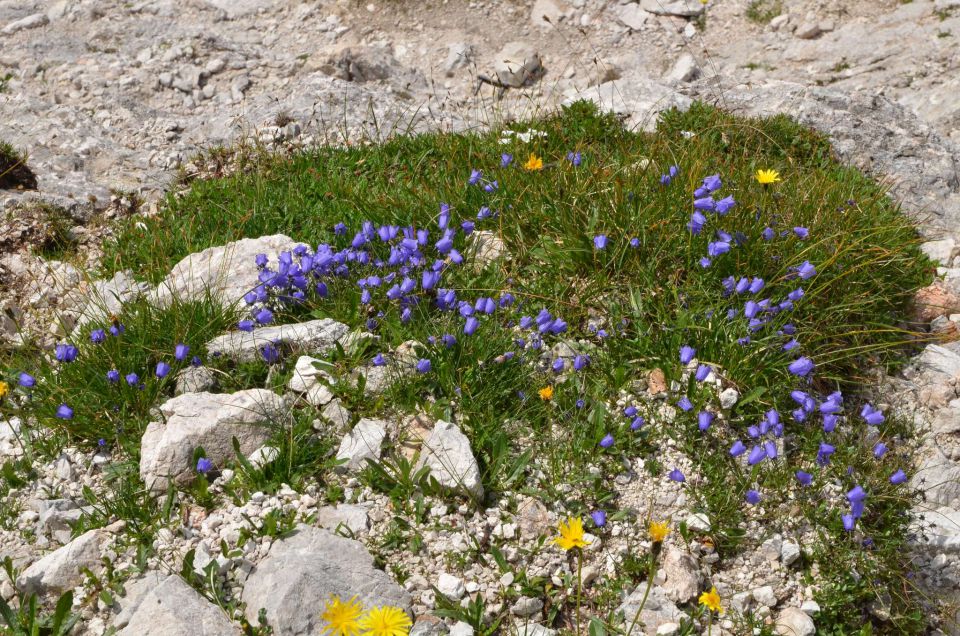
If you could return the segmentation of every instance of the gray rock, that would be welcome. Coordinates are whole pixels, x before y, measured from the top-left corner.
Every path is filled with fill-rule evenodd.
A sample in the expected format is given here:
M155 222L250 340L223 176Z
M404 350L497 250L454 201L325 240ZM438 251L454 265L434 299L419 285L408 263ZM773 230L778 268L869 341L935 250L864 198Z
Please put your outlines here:
M819 24L815 22L806 22L798 26L794 33L797 38L804 39L813 39L822 34L822 31Z
M388 604L410 611L412 598L384 572L375 568L373 558L360 542L334 535L326 530L300 525L292 536L274 542L269 552L253 569L244 587L241 598L246 605L245 612L248 619L255 620L260 609L265 608L267 618L278 636L303 636L317 634L322 626L319 610L334 594L346 599L355 596L364 607Z
M188 366L181 370L176 376L175 395L181 395L187 393L211 392L217 388L217 378L214 371L208 367L202 366L198 367Z
M769 561L774 562L780 559L783 542L781 535L774 535L774 536L766 540L761 544L760 551L766 560Z
M954 399L944 408L938 411L932 421L930 432L934 435L945 435L960 432L960 399Z
M349 425L352 418L351 412L345 408L339 399L332 399L325 405L321 411L322 417L328 421L334 426L336 430L345 430Z
M663 78L664 82L669 85L676 85L691 81L697 77L700 73L700 67L696 59L690 53L683 53L677 60L671 69Z
M927 447L922 450L916 469L910 480L910 487L924 491L928 505L946 506L955 509L960 509L960 465L952 461L937 447Z
M275 6L275 3L271 0L205 0L206 3L215 8L222 10L228 19L232 20L257 14L262 11L267 10Z
M532 26L547 30L557 28L564 19L570 14L571 10L569 6L562 0L536 0L531 10L530 18Z
M790 566L800 558L801 554L801 549L798 543L792 540L788 540L783 542L781 549L780 556L782 561L786 566Z
M361 83L388 80L406 84L423 82L422 75L401 65L396 58L390 46L373 45L361 47L347 47L334 52L320 67L321 72L344 81Z
M791 607L782 610L776 620L775 629L776 633L781 636L814 636L816 629L813 620L804 612L800 608Z
M729 409L736 405L740 396L739 392L734 387L729 387L721 392L719 398L722 409Z
M175 299L185 302L203 300L208 294L226 308L238 308L242 306L244 295L259 284L258 273L255 258L257 254L264 253L273 259L279 252L293 249L297 244L288 237L280 234L254 238L245 238L189 255L179 262L158 286L154 293L154 299L159 306L168 306Z
M516 626L517 636L556 636L557 630L546 627L538 623L530 623L529 622Z
M692 102L689 98L676 92L671 88L638 74L625 75L619 80L609 81L582 91L572 90L566 93L562 103L569 104L581 99L593 101L602 110L611 111L622 117L627 126L650 132L655 130L659 113L672 108L686 110Z
M309 389L305 395L307 403L316 407L321 407L327 405L334 399L334 395L328 385L318 382ZM349 421L350 417L349 411L340 407L333 407L338 411L333 418L337 422L345 423Z
M698 0L641 0L640 5L644 10L657 15L666 15L684 17L695 17L701 15L705 9L705 5Z
M337 460L345 460L345 463L340 465L338 469L355 472L365 468L368 460L379 461L382 451L382 446L386 436L386 422L365 418L360 420L350 433L343 438L336 456Z
M95 529L87 532L37 561L24 570L17 579L17 584L25 593L50 594L59 594L82 583L86 576L80 570L86 567L95 573L102 571L101 558L101 543L106 539L103 529Z
M927 526L922 533L918 533L917 544L934 552L947 552L952 556L960 552L960 510L944 506L932 510L928 509L916 513L919 521L924 522Z
M955 350L955 342L944 346L933 344L927 345L917 360L918 367L921 372L926 371L944 375L951 379L960 375L960 355Z
M443 487L456 491L469 493L480 500L483 496L483 488L478 464L472 452L469 440L456 425L439 419L430 435L424 440L420 459L416 469L425 466L429 467L431 476L437 480Z
M316 363L322 363L322 360L309 356L300 356L296 362L293 373L287 385L290 390L302 393L308 392L318 381L318 377L324 377L329 378L329 374L318 367Z
M678 623L689 617L677 607L663 588L655 586L650 591L639 617L638 628L642 627L643 633L649 636L654 636L659 625L670 622ZM620 606L617 611L622 614L627 625L631 624L641 606L641 602L644 597L648 583L640 584L627 598Z
M957 245L955 240L951 237L926 242L921 245L921 249L925 255L934 261L945 267L949 267L957 253Z
M511 613L522 618L528 618L533 616L540 612L544 605L543 601L539 598L521 596L511 607Z
M202 634L206 636L239 636L243 633L220 608L205 599L177 575L163 575L157 572L149 572L143 576L126 584L126 594L118 599L121 609L112 626L118 629L117 636L165 636L177 634Z
M820 87L806 87L796 83L771 81L725 93L725 107L737 113L763 117L773 112L786 112L802 124L813 127L829 136L834 150L839 158L889 182L891 197L903 203L904 211L922 220L918 228L927 238L941 238L960 227L960 195L957 184L960 180L953 146L919 120L915 114L874 91L842 92ZM717 92L709 81L691 91L691 95L710 100Z
M469 44L462 42L456 42L448 45L447 56L443 66L446 77L452 77L458 69L469 67L474 61L474 48Z
M685 603L697 596L700 582L699 571L696 561L691 555L673 547L669 547L666 552L662 566L666 576L663 588L673 601L681 604Z
M762 606L771 608L776 606L778 601L776 596L772 587L768 585L757 588L751 591L751 593L755 601Z
M475 630L470 624L462 621L459 621L450 628L449 633L450 636L474 636Z
M124 271L115 274L111 279L93 281L84 291L85 304L75 321L74 330L75 335L82 327L92 323L106 323L110 315L119 315L124 304L133 300L150 291L151 287L148 283L138 283L133 277L132 272Z
M545 71L539 53L531 46L523 42L510 42L503 47L496 56L494 66L495 72L500 82L508 86L519 88L533 82L542 77Z
M261 468L274 461L279 457L280 452L278 448L264 445L260 447L247 456L247 461L253 466L257 468Z
M339 504L335 506L328 506L321 508L317 511L316 524L335 533L341 526L355 535L367 532L370 526L368 507L354 504Z
M348 326L330 319L326 318L306 322L256 328L252 332L234 331L217 337L207 343L207 350L210 355L241 361L253 361L261 359L263 346L270 344L288 351L318 354L325 354L334 350L339 339L349 332Z
M5 35L11 35L19 31L37 28L49 24L49 19L45 13L35 13L15 21L8 23L0 32Z
M485 230L472 232L470 243L469 254L473 259L474 267L478 271L508 255L505 243L498 235L491 231Z
M159 407L165 422L150 422L141 440L140 474L148 488L155 493L163 493L171 482L179 486L189 483L196 475L193 454L196 447L203 447L206 457L217 467L234 458L232 439L237 438L241 452L248 455L262 445L270 435L273 427L286 416L285 402L279 395L265 389L251 389L231 394L189 393L168 400Z
M623 24L633 30L640 30L645 24L650 14L642 9L639 4L633 3L627 3L616 6L613 10L618 20Z
M446 572L442 572L438 577L436 587L439 592L446 597L453 600L459 600L466 592L463 580Z

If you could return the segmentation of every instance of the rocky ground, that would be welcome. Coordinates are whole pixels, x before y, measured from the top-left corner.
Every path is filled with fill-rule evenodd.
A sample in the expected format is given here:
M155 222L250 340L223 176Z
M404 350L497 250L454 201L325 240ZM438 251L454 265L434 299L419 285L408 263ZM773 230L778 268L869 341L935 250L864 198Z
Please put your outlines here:
M150 213L178 175L209 171L195 153L242 141L280 148L324 142L357 143L399 132L433 129L465 130L586 97L620 113L627 125L650 126L658 110L699 98L750 114L786 113L829 134L841 157L883 178L919 225L942 278L918 300L933 333L954 337L960 321L960 186L955 143L960 143L960 4L955 0L867 3L697 1L377 2L270 2L262 0L0 1L0 138L28 152L39 191L0 191L0 336L14 345L26 334L51 344L100 311L151 290L122 275L100 282L86 274L114 217ZM542 635L543 598L526 595L535 577L564 589L575 566L560 553L536 549L563 515L527 495L509 492L485 511L429 500L420 535L426 549L414 557L389 541L396 526L389 498L364 487L347 471L340 484L351 504L326 505L321 490L258 495L208 515L200 506L185 509L182 527L159 536L147 570L115 604L102 598L86 605L79 633L180 634L201 623L209 634L241 633L235 623L175 574L191 550L195 575L220 577L232 598L266 609L292 634L317 633L317 609L330 592L363 582L366 598L387 599L417 614L419 634L447 630L434 615L438 593L456 602L481 594L492 613L505 604L527 632ZM876 379L885 404L915 419L920 434L913 483L927 494L918 510L915 555L919 580L948 608L960 603L960 387L960 346L949 342L929 345L901 374ZM49 594L77 588L77 601L102 591L75 567L101 572L104 556L118 572L137 567L120 522L71 538L70 527L88 506L81 488L99 488L106 455L70 450L38 470L38 480L12 490L3 504L16 511L14 527L0 530L1 551L25 568L19 586ZM800 557L805 527L795 527L731 562L719 563L710 544L669 539L642 618L655 634L675 634L687 603L709 576L734 609L753 609L784 634L812 634L818 610L811 585L788 567ZM688 510L680 489L640 487L634 465L617 478L618 495L639 510L652 505L696 530L708 526ZM432 466L439 477L447 464L467 466L453 481L460 484L477 466L454 424L411 420L402 424L420 449L436 436L448 457ZM607 537L587 550L586 579L614 572L645 532L629 522L610 521ZM210 379L199 375L161 409L168 424L203 413L228 419L231 405L202 392ZM397 440L396 424L363 419L353 431L344 430L339 456L359 463L386 434ZM300 384L288 388L343 426L348 421L304 365ZM449 574L456 556L474 549L476 539L502 545L505 564L472 565L465 574ZM337 326L287 337L316 356L346 336ZM80 246L86 262L65 262L31 253L63 234ZM289 538L256 532L271 515L291 525L315 522ZM17 458L19 422L0 424L0 455ZM405 564L401 576L376 569L366 545ZM245 256L281 249L267 237L241 251ZM148 480L163 457L145 454L139 473ZM226 355L243 355L243 335L220 343ZM622 603L628 617L644 594L641 588ZM214 492L229 490L230 470L213 480ZM249 439L243 448L255 460L264 440ZM159 439L144 448L156 449L179 440ZM12 584L4 579L0 593L12 598ZM450 633L466 634L470 627L457 622ZM655 390L626 399L654 400ZM54 221L39 205L59 209ZM250 288L240 271L235 288ZM948 620L940 629L960 634ZM283 397L256 397L258 405ZM331 553L348 565L332 566Z

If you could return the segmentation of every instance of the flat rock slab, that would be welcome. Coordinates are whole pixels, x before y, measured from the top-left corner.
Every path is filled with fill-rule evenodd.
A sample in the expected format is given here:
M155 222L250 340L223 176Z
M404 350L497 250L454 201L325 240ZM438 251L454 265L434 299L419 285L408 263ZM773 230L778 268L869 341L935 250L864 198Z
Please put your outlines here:
M241 596L248 619L255 620L261 608L265 609L267 618L277 636L302 636L318 634L324 626L319 614L332 595L347 599L354 597L366 608L382 605L393 605L410 612L411 596L384 572L375 568L373 558L361 543L341 537L319 528L300 525L293 535L274 543L268 554L251 572Z
M183 634L210 636L241 636L242 632L221 609L204 598L177 575L166 575L156 572L149 573L127 584L125 596L119 599L121 609L112 626L119 629L118 636L170 636Z
M673 89L646 77L634 74L620 79L606 82L583 91L574 91L566 94L563 104L568 105L580 99L593 101L601 110L612 112L623 117L627 126L631 128L638 128L651 133L656 129L659 114L674 107L684 112L693 102L687 97L678 93Z
M705 9L705 4L698 0L641 0L640 5L643 10L659 15L665 15L683 17L695 17L701 15Z
M147 486L155 493L165 492L171 482L179 486L186 485L195 478L196 472L193 456L196 447L202 447L206 458L211 460L216 468L235 457L232 441L236 436L242 453L247 456L266 442L275 423L286 415L285 403L282 397L266 389L251 389L231 394L189 393L172 398L159 407L166 421L149 423L141 441L140 474Z
M87 532L37 561L21 573L17 580L17 584L24 592L42 594L59 594L82 583L85 577L80 569L87 568L96 573L101 567L100 558L101 554L100 547L105 537L103 529L95 529Z
M210 355L246 362L261 359L262 349L265 345L271 344L293 353L325 354L334 350L338 341L349 333L349 326L330 319L321 319L305 322L258 328L251 332L235 331L217 337L207 343L207 350Z
M189 255L179 262L158 286L152 299L161 307L169 306L175 300L182 302L194 302L204 300L208 295L226 308L239 308L243 301L243 296L259 284L259 272L255 260L257 254L264 253L273 261L279 252L293 249L298 244L285 235L278 234L254 238L247 238L214 247Z

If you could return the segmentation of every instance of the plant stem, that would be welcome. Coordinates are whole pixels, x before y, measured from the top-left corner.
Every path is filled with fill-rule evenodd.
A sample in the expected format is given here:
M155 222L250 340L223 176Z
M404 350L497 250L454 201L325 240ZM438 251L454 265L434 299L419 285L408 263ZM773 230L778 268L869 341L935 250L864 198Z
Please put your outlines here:
M648 598L650 590L653 584L652 579L654 575L656 560L653 551L651 551L650 558L650 565L648 570L647 585L639 607L627 631L626 636L630 636L638 621L644 606Z
M576 614L576 623L577 635L580 636L581 616L581 601L582 579L582 571L583 553L582 549L578 549L577 585Z

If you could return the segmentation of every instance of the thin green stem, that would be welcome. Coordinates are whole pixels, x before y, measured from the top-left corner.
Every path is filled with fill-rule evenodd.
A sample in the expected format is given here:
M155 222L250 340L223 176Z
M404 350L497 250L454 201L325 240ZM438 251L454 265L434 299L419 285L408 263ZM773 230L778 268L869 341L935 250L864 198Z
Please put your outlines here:
M652 581L655 571L656 559L652 549L651 548L650 559L650 565L648 569L648 574L646 582L647 586L644 592L641 602L627 631L626 636L630 636L638 622L642 611L648 598L650 590L653 585Z

